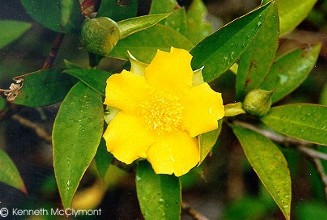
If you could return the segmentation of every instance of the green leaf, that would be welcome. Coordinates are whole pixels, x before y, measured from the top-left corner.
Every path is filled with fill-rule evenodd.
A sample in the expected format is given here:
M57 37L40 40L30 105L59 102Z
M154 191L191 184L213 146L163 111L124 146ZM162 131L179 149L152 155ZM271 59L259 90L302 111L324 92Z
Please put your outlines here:
M274 90L272 97L272 101L276 102L283 98L297 88L308 76L311 71L315 65L321 48L321 44L315 44L317 45L308 46L304 48L295 50L283 56L276 60L267 76L260 86L261 89L268 90Z
M127 51L128 50L139 60L146 63L150 63L155 54L158 49L165 51L169 51L171 47L181 48L189 50L193 47L192 43L182 35L176 31L168 27L158 24L143 31L134 34L118 42L111 52L110 56L126 60L129 58Z
M97 92L103 96L105 95L106 80L108 79L111 74L105 71L94 69L69 69L64 71L64 72L69 74L70 75L75 77Z
M0 97L0 111L2 111L6 106L6 101L1 95Z
M137 194L142 213L145 220L165 220L180 219L181 197L181 189L179 180L176 176L170 175L159 175L155 174L150 165L150 164L145 161L140 161L142 162L138 163L136 174L136 184Z
M160 23L175 30L182 34L186 33L187 26L186 13L184 8L181 8L176 0L164 0L166 1L158 0L152 0L150 11L149 13L151 14L170 13L172 14L167 18L165 19Z
M321 92L319 102L320 104L327 105L327 84L326 82Z
M327 219L327 212L325 200L324 202L312 201L306 201L298 204L295 213L296 219L301 220L323 219Z
M276 0L278 8L280 24L280 36L284 36L288 33L292 31L297 26L305 19L317 1L318 0L301 0L300 4L298 0Z
M218 128L215 130L199 135L198 142L199 140L200 158L200 159L199 163L200 165L212 149L216 142L221 131L222 124L222 120L219 120L218 123Z
M238 19L237 19L223 27L216 32L209 36L199 43L191 51L192 56L193 54L192 65L193 69L198 69L204 66L203 73L204 81L212 81L230 68L238 59L255 37L260 29L266 18L274 8L273 4L269 3L246 15Z
M187 17L186 12L184 8L178 8L173 11L171 15L162 21L161 20L161 24L162 24L173 29L187 37Z
M30 74L24 77L23 87L22 87L18 96L14 101L14 103L31 107L36 107L50 105L62 101L72 86L76 83L75 79L62 73L61 74L62 69L49 69L47 70L40 70Z
M5 152L1 149L0 150L0 182L6 183L7 184L25 193L26 193L26 189L22 179L14 163L13 162Z
M135 17L137 13L138 4L138 0L125 0L121 1L113 0L102 0L101 3L100 7L97 14L97 17L108 17L114 20L114 21L118 21L132 17Z
M260 198L256 197L245 196L240 198L240 199L233 202L224 210L223 219L233 220L248 219L248 220L253 219L266 219L264 218L267 214L272 212L271 207L265 203L268 203Z
M108 152L106 146L105 140L102 138L96 154L94 159L95 161L96 167L101 177L104 179L110 164L113 159L113 155Z
M267 115L261 118L264 123L273 129L283 134L296 138L323 145L327 145L327 106L310 104L290 104L271 108Z
M32 0L34 1L26 0L20 0L27 12L32 18L46 27L52 30L57 32L70 33L76 33L79 31L84 18L81 13L80 5L78 0Z
M186 36L195 44L199 42L211 34L213 30L212 25L208 22L206 20L207 13L207 9L205 5L202 1L203 0L193 0L187 12L187 21L188 27Z
M64 208L70 207L74 195L82 177L92 161L95 155L101 139L103 128L103 108L101 95L95 92L84 84L79 82L71 89L62 103L54 123L53 132L53 146L54 168L56 178L58 187Z
M174 11L174 9L179 8L181 8L180 7L176 0L164 0L166 1L158 0L152 0L151 5L150 11L149 14L153 14L168 13Z
M153 15L148 15L127 19L123 20L119 22L117 22L120 32L120 38L122 39L128 36L145 29L151 27L162 20L163 19L170 15L168 14L157 14Z
M267 190L271 195L283 213L286 219L290 220L291 198L291 180L289 171L288 166L286 160L281 152L275 144L267 138L253 131L240 127L234 124L232 127L234 133L240 142L246 156L249 162Z
M13 42L23 35L23 34L31 28L31 24L26 22L9 20L1 20L0 23L1 30L0 31L1 38L0 39L0 49Z
M65 59L64 62L65 65L67 69L82 69L83 67L76 63L74 63L70 61Z
M263 81L265 77L269 71L274 60L275 55L278 45L278 13L276 4L272 3L273 7L271 11L267 14L266 19L262 24L256 36L252 42L247 49L240 58L240 62L238 68L236 82L236 91L238 99L240 100L244 98L245 94L254 89L257 89Z

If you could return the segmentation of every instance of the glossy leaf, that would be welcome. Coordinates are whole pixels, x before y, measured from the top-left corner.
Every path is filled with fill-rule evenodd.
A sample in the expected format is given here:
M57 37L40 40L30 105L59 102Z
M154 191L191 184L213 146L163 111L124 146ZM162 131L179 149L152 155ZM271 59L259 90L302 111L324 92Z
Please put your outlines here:
M100 7L97 14L97 17L108 17L116 21L118 21L136 16L137 12L138 2L138 0L125 0L121 1L113 0L102 0L101 3Z
M103 178L105 178L105 176L109 167L109 166L113 159L113 155L108 152L106 146L105 140L102 138L96 154L94 160L96 165L97 171L98 169L99 175Z
M164 0L166 1L158 0L152 0L150 11L149 13L151 14L168 13L173 13L168 17L160 23L175 30L181 33L181 34L185 34L186 32L187 26L186 13L184 8L180 7L177 1L175 0Z
M105 95L106 80L108 79L111 74L105 71L94 69L69 69L64 71L64 72L69 74L70 75L75 77L97 92L103 96Z
M80 5L78 0L32 0L34 1L26 0L21 0L24 7L27 12L32 18L46 27L52 30L57 32L70 33L77 33L80 29L80 27L84 19L81 13Z
M263 184L267 190L271 195L283 213L286 219L290 220L291 198L291 180L287 162L283 155L276 145L271 141L267 138L253 131L240 127L234 124L232 127L234 133L240 142L246 156L251 165Z
M295 50L283 56L276 60L267 76L260 86L261 89L268 90L273 90L272 101L274 102L278 101L290 93L298 87L308 76L311 71L315 65L320 51L321 45L317 44L312 46L308 46L304 48Z
M151 27L162 20L168 16L170 15L168 14L157 14L153 15L148 15L137 17L126 19L119 22L117 22L120 31L120 35L121 39L140 31L145 29Z
M318 0L301 0L301 3L297 0L276 0L277 4L279 13L280 27L280 36L283 36L290 32L304 20L308 15L317 1Z
M187 12L187 23L188 25L187 30L187 34L186 36L195 44L199 42L211 34L213 30L212 25L208 22L206 20L207 13L207 9L205 5L202 1L203 0L193 0Z
M264 123L273 129L283 134L296 138L323 145L327 145L327 106L310 104L290 104L271 108L271 109L267 115L261 118Z
M260 85L269 71L272 64L274 60L275 55L278 45L278 13L276 4L272 3L273 7L266 16L266 20L261 24L261 27L258 31L257 35L247 49L240 58L237 74L236 85L236 91L238 99L240 100L244 98L245 94L254 89L257 89Z
M158 48L165 51L170 51L171 47L181 48L189 50L193 47L192 43L187 39L176 31L168 27L158 24L143 31L134 34L124 39L119 41L112 51L110 56L126 60L129 58L127 51L128 50L139 60L146 63L150 63L156 52Z
M175 9L180 7L177 1L175 0L164 0L166 1L158 0L152 0L151 5L150 11L149 14L153 14L166 13L172 12Z
M24 77L23 87L19 90L21 91L18 96L14 101L14 103L31 107L36 107L50 105L62 101L68 92L71 88L76 82L74 78L61 73L62 69L50 69L46 70L41 70L30 74Z
M137 195L142 213L145 220L163 220L180 219L181 197L181 191L179 179L175 176L171 175L158 175L154 173L150 164L145 161L141 161L143 162L138 163L136 174L136 183Z
M26 193L26 189L22 179L14 163L13 162L5 152L0 148L0 182L2 182L19 190L25 193Z
M219 126L218 129L212 131L199 135L198 142L199 140L200 158L199 164L201 164L212 149L216 142L221 131L222 124L222 120L219 120L218 123Z
M101 95L95 92L80 81L72 88L65 99L62 103L54 123L53 132L53 145L54 167L57 183L63 205L66 208L70 207L74 195L82 177L92 161L95 155L101 139L103 128L103 108Z
M263 24L273 8L273 4L269 3L246 15L238 19L237 19L223 27L216 32L206 38L198 44L191 51L192 56L193 54L192 65L193 69L198 69L204 66L203 73L204 81L212 81L226 71L236 62L255 37Z
M23 35L23 34L31 28L31 24L26 22L9 20L1 20L0 23L1 30L0 31L1 38L0 39L0 49L13 42Z

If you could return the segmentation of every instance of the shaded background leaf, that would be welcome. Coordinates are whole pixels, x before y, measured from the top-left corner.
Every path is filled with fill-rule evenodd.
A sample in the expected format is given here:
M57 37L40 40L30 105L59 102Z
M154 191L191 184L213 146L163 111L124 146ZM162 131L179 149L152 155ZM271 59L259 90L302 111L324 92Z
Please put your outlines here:
M152 0L149 14L153 14L168 13L172 12L172 14L167 18L162 21L161 24L171 28L184 35L186 34L187 26L187 22L186 13L184 8L180 6L176 0L164 0L166 1L158 0Z
M13 42L19 38L21 36L27 31L31 28L31 24L26 22L21 21L7 20L1 20L0 23L1 30L0 31L1 38L0 39L0 49Z
M277 102L278 101L296 89L308 76L311 71L315 65L318 58L321 47L320 43L313 45L307 45L306 47L297 49L285 54L277 59L272 66L271 70L267 75L265 79L260 86L261 89L268 90L273 90L272 101Z
M1 149L0 150L0 182L6 183L7 184L21 191L26 193L26 189L23 181L15 165L6 153Z
M94 159L96 166L97 169L99 173L102 178L105 178L105 176L109 167L109 166L113 159L114 158L112 154L107 151L105 140L102 138L101 137L101 141Z
M300 2L296 0L276 0L277 4L279 13L280 27L280 36L283 36L295 29L308 15L317 1L318 0L301 0L301 2Z
M76 33L79 31L81 24L84 19L81 13L80 4L78 0L32 0L34 1L26 0L21 0L22 4L29 15L35 20L46 27L52 30L57 32L70 33Z
M114 21L118 21L132 17L135 17L137 13L138 1L139 0L120 1L106 0L102 0L97 15L97 17L108 17L114 20Z
M206 157L210 152L215 144L221 131L222 125L222 120L219 120L218 123L218 129L199 135L198 139L200 151L200 159L199 164L201 164Z
M63 205L66 208L70 207L74 195L82 177L92 161L95 155L101 139L103 128L103 108L101 95L88 87L84 83L79 82L72 88L61 105L54 124L53 131L53 155L55 175Z
M210 23L206 21L207 11L207 9L202 0L193 0L187 12L187 32L186 36L195 44L199 42L209 35L213 32L213 28L211 24Z

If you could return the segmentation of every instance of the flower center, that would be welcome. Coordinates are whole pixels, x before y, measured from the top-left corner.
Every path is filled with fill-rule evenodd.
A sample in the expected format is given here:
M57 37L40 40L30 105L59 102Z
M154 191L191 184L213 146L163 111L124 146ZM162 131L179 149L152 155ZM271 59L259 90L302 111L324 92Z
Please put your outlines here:
M140 104L141 112L149 129L153 130L160 134L164 132L170 132L178 128L181 123L182 119L182 115L184 107L177 96L172 95L161 92L154 92L149 98L144 101Z

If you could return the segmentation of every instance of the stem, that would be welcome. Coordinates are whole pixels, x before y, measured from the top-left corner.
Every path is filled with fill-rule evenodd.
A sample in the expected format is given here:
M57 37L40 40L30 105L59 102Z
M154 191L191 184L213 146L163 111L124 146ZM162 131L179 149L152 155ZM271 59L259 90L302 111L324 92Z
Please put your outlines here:
M308 159L310 159L311 160L315 167L320 177L320 178L322 181L324 188L325 199L327 200L327 176L324 170L324 168L322 164L320 159L312 157Z
M51 49L46 59L42 68L43 69L47 69L51 68L58 53L59 49L64 37L64 34L62 33L58 33L55 39L52 44Z
M184 213L189 215L194 220L209 220L208 218L198 211L191 207L188 203L184 202L183 201L181 205Z
M37 124L19 115L15 114L16 115L12 115L12 119L16 120L18 122L22 125L31 129L34 130L35 133L47 143L50 144L52 143L52 140L51 135L50 135L42 128Z

